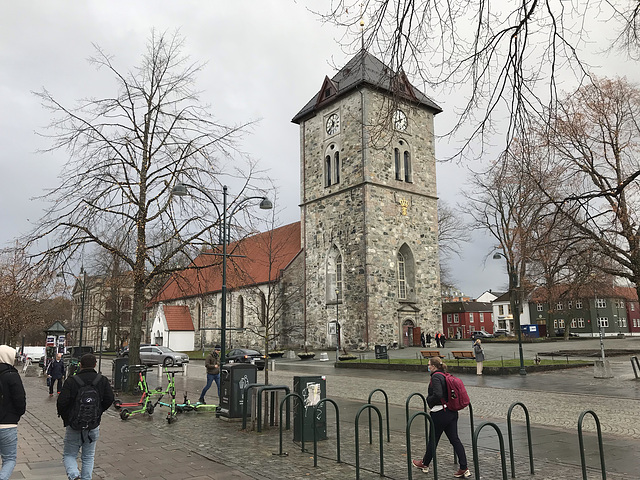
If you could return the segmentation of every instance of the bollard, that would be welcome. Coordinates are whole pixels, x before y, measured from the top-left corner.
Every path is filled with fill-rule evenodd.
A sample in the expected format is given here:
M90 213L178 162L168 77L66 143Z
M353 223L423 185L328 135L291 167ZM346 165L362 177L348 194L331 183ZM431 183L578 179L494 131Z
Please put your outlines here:
M275 360L270 360L270 364L269 367L270 371L275 372L276 370L276 364Z

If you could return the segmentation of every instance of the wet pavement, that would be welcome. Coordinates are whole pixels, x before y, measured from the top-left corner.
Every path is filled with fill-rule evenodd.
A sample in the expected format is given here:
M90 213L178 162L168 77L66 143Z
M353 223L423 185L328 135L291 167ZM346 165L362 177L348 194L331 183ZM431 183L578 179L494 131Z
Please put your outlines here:
M328 440L318 443L318 467L313 467L313 444L305 444L306 452L301 452L300 445L292 442L291 432L284 431L283 449L288 455L278 456L279 434L277 426L259 433L241 431L239 422L223 421L210 412L192 412L180 414L172 425L166 421L166 408L158 408L153 415L140 414L123 422L113 408L104 414L96 456L95 479L245 479L356 478L355 416L373 389L383 388L389 397L390 442L383 441L384 473L387 478L408 479L405 401L412 392L426 392L426 373L335 369L330 362L279 359L269 374L270 383L292 387L292 377L296 375L325 375L327 380L327 396L337 402L340 409L341 463L336 462L335 415L330 407L327 425ZM592 409L598 416L602 427L607 476L611 479L640 478L640 427L635 420L640 406L640 381L636 381L628 357L610 358L615 376L610 379L594 379L592 367L571 370L508 376L461 375L471 396L475 428L484 421L494 422L501 430L507 454L509 450L506 419L509 406L514 402L525 403L530 417L535 476L530 476L525 418L520 406L513 410L512 434L517 478L553 479L582 479L577 428L580 412ZM55 400L48 397L43 377L23 377L28 397L28 411L19 424L19 447L18 464L11 479L65 479L61 459L63 430L61 421L55 414ZM498 435L487 426L479 435L478 463L482 479L502 478ZM360 479L380 478L378 430L374 421L372 446L368 442L368 416L360 416ZM588 415L583 422L588 478L601 478L595 423ZM193 401L205 383L204 363L196 360L189 367L187 376L175 376L179 399L185 390ZM454 466L451 449L444 436L438 450L438 479L453 478ZM460 434L473 472L470 414L468 408L460 414ZM425 447L424 426L417 418L411 429L412 456L419 459ZM518 344L497 345L486 342L484 346L488 358L513 355ZM598 348L599 342L595 339L555 343L548 347L567 349L579 342L579 348ZM640 339L606 339L606 344L623 343L625 349L640 346ZM393 357L415 358L420 348L389 351ZM467 342L449 342L441 353L468 348ZM528 359L548 345L528 344L524 348ZM150 370L148 378L151 387L167 382ZM376 393L372 400L386 418L382 394ZM431 479L433 475L414 470L411 477ZM421 403L414 398L410 405L411 414L417 412ZM109 361L103 360L103 372L108 374ZM217 402L216 396L207 395L209 402ZM507 455L506 466L510 477L510 463ZM264 381L264 374L260 371L258 381Z

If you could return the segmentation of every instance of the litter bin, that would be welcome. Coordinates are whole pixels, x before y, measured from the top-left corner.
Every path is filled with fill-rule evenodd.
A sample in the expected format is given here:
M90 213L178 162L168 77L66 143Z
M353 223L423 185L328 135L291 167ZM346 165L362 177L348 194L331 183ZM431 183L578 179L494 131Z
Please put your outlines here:
M220 375L221 384L219 389L221 390L219 415L228 418L242 418L243 412L243 395L247 385L257 383L257 365L238 363L222 365ZM247 415L249 416L251 412L251 396L247 397Z
M530 337L537 338L539 337L539 332L538 325L532 324L530 325L521 325L521 330L523 335Z
M123 391L127 389L128 385L128 357L120 357L112 360L112 376L114 389L119 391Z
M301 441L302 437L302 430L304 424L304 441L313 442L313 415L315 405L321 400L326 398L326 377L322 376L293 376L293 383L294 392L298 394L303 398L304 402L301 417L300 409L297 405L298 399L294 399L294 441ZM327 440L326 425L326 402L319 409L316 423L317 435L318 440Z
M375 358L378 359L388 359L387 346L385 345L375 345Z

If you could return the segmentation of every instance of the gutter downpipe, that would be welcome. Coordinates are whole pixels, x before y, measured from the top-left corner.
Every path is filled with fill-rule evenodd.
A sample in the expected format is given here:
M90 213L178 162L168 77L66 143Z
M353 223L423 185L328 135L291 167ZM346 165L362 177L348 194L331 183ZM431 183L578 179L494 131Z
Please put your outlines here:
M365 169L366 163L366 155L365 150L366 146L365 137L366 130L365 129L365 110L364 93L363 89L360 89L361 107L361 134L362 142L361 155L363 178L363 223L365 227L363 233L364 237L365 275L364 283L365 287L365 336L366 348L369 349L369 300L368 277L369 272L368 263L368 254L367 250L368 244L368 232L366 227L367 223L366 219L367 213L367 181Z

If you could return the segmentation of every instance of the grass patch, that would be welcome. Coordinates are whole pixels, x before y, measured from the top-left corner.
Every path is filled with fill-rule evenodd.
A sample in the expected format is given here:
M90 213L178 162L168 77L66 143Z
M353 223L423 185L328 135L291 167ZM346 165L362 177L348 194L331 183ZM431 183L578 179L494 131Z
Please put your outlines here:
M383 364L394 364L417 365L427 365L428 361L427 359L364 359L360 363ZM569 360L569 361L557 359L541 359L539 365L591 365L593 362L582 360ZM505 359L503 360L485 360L483 363L484 367L516 367L521 365L519 359ZM475 360L469 359L456 360L454 359L449 360L444 359L445 364L449 365L464 366L476 366ZM527 366L535 365L534 360L524 359L524 365Z

